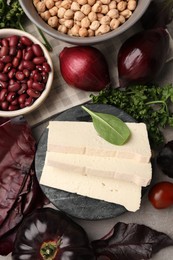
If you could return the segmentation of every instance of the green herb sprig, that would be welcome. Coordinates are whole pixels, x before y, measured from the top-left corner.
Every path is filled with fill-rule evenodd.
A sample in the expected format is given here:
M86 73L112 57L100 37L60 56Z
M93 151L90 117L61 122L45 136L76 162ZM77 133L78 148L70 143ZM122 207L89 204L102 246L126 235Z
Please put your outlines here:
M147 126L150 140L153 145L159 145L164 143L163 129L167 126L173 127L173 115L170 108L171 104L173 104L173 85L170 84L165 86L161 87L143 85L135 86L130 86L124 91L118 88L111 88L103 90L97 95L92 94L91 97L93 103L97 103L108 104L113 105L123 110L130 115L139 122L144 122Z

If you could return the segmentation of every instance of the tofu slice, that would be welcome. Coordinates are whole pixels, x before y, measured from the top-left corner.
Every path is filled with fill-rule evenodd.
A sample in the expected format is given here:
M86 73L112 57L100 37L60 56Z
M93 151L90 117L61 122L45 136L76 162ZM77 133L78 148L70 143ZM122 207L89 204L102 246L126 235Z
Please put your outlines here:
M113 203L119 204L123 206L128 210L133 212L137 211L140 207L141 197L141 186L135 184L130 182L123 181L117 180L113 180L109 178L100 177L91 175L91 176L79 174L54 167L45 165L43 169L42 176L41 174L40 184L50 187L70 192L96 199L102 200Z
M152 175L152 169L150 163L143 163L143 164L131 160L121 159L110 157L105 157L91 156L80 154L68 154L52 152L47 152L46 156L45 165L52 166L64 170L68 172L78 173L78 174L91 176L102 177L131 182L141 186L146 186L150 183Z
M148 135L145 123L127 123L128 127L129 127L132 134L130 138L127 143L121 146L114 145L106 141L98 135L94 127L92 122L82 122L60 121L50 121L48 128L49 128L48 141L47 150L49 151L62 153L83 154L92 156L96 155L100 157L114 157L124 159L133 160L137 162L148 163L151 157L151 151L148 139Z

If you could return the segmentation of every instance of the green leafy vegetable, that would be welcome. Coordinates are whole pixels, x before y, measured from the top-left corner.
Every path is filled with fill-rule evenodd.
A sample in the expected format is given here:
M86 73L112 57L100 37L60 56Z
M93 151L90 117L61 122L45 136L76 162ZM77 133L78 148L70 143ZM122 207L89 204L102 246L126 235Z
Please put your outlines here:
M107 141L113 144L118 145L122 145L128 140L130 135L130 131L127 125L120 119L115 116L110 114L94 112L90 110L84 106L81 107L92 116L93 124L95 128L99 135Z
M24 29L23 24L22 26L24 16L24 12L18 0L0 0L0 29L5 28L11 28L20 29L24 31ZM48 51L52 51L52 48L42 31L39 28L38 31L42 37L43 43L48 50Z
M173 116L171 111L170 106L173 102L173 87L171 84L162 87L150 86L146 86L141 85L137 86L130 86L124 91L114 88L116 89L111 88L103 90L96 96L92 94L91 96L93 103L100 103L113 105L123 110L130 115L139 122L144 122L147 126L150 140L153 145L158 145L163 143L164 139L162 130L167 126L173 126Z

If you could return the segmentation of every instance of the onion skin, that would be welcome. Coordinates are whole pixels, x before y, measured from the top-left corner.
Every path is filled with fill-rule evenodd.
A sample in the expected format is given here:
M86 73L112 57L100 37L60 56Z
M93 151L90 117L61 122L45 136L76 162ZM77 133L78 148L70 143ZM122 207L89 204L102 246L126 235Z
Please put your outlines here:
M103 54L97 49L93 47L89 46L77 46L73 47L65 47L61 52L59 56L60 64L60 69L62 76L68 85L82 90L89 91L99 91L103 89L109 85L110 81L108 66L105 58Z
M121 47L118 53L118 67L119 81L120 87L124 88L129 85L136 84L144 84L153 83L153 81L158 75L161 71L166 61L169 45L169 36L165 29L161 28L152 29L140 32L134 35L125 41Z

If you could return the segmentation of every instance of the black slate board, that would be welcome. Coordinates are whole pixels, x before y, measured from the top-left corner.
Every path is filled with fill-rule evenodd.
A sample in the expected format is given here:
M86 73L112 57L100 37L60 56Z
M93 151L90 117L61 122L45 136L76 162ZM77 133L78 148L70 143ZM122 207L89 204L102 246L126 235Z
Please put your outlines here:
M123 206L116 204L110 203L103 201L86 197L56 189L48 187L41 185L42 190L53 204L59 209L74 217L89 220L95 220L106 219L118 216L123 213L127 211ZM91 121L91 117L80 107L82 106L76 106L56 116L53 120L66 121ZM36 172L38 180L40 179L42 171L44 164L47 147L47 142L48 130L46 129L41 137L38 145L36 154L35 163ZM102 112L112 114L118 117L126 122L136 122L133 118L121 110L115 107L109 105L97 104L89 104L89 103L85 106L96 112Z

